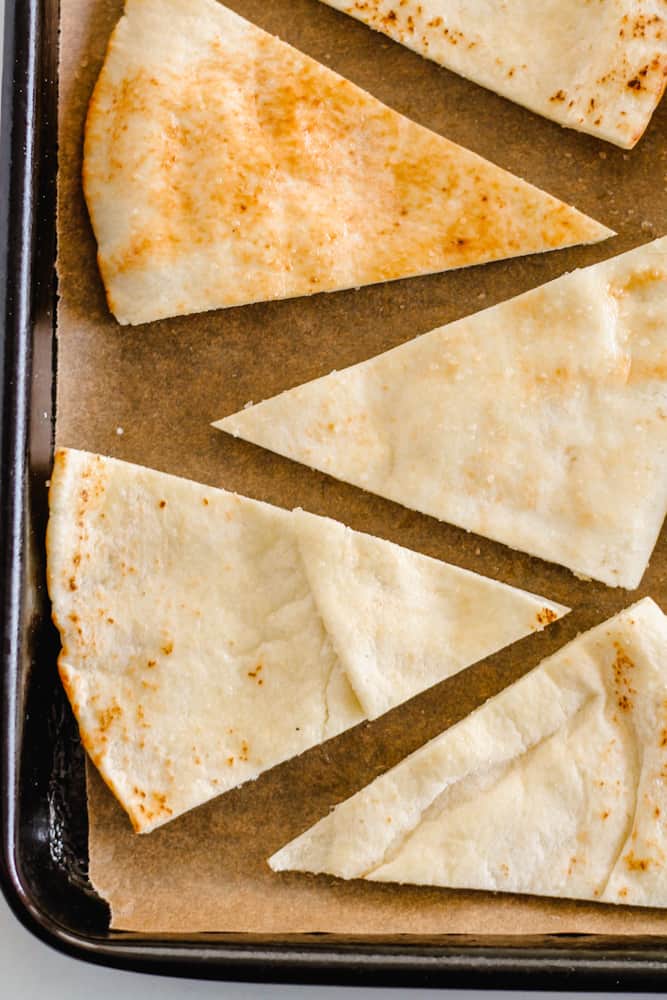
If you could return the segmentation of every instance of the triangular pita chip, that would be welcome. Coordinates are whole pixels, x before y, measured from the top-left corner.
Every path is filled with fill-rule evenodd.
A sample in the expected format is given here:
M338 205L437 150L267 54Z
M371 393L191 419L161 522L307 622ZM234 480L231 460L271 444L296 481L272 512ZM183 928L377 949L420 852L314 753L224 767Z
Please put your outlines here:
M422 336L366 362L310 382L217 422L221 429L402 504L613 585L635 588L641 580L667 509L667 237L613 259L567 275L520 296Z
M643 134L664 91L667 74L667 16L664 0L619 0L596 4L583 0L512 0L481 5L479 0L333 0L323 0L331 6L353 16L426 57L483 86L565 126L594 135L630 149Z
M212 0L127 0L125 15L116 27L88 112L84 153L84 189L98 244L98 259L111 309L121 323L140 323L173 315L341 289L605 239L610 231L554 198L393 111L346 80Z
M364 720L374 717L489 654L560 617L567 608L299 510L293 512L134 465L78 451L60 450L56 455L50 493L50 517L47 542L49 591L62 641L59 669L88 753L140 832L145 832Z
M646 599L568 644L529 674L334 809L332 813L269 859L272 869L330 873L345 878L522 893L649 906L667 906L667 620L655 603Z

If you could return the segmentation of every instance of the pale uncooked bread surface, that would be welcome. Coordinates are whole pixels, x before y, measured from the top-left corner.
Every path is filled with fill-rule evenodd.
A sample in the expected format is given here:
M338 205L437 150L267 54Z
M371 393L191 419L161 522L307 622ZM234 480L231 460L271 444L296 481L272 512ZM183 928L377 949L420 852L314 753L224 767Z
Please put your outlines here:
M145 468L79 451L59 450L53 469L47 546L49 591L62 641L59 669L88 753L140 832L145 832L368 718L372 718L566 613L565 607L299 510L293 512Z
M299 386L215 423L218 428L409 507L569 568L581 575L631 589L639 585L667 511L667 237L601 263L572 273L499 305L431 332L358 365Z
M271 858L272 867L379 881L534 894L646 906L667 906L667 783L667 620L656 604L648 598L579 637L478 710L371 783Z
M418 0L323 0L331 6L349 14L430 59L562 125L594 135L629 149L641 138L664 91L667 74L667 7L664 0L530 0Z
M84 190L98 244L98 260L110 308L120 322L135 324L186 313L347 288L604 239L610 230L510 174L389 109L353 84L212 0L127 0L125 12L114 33L88 110L84 151Z

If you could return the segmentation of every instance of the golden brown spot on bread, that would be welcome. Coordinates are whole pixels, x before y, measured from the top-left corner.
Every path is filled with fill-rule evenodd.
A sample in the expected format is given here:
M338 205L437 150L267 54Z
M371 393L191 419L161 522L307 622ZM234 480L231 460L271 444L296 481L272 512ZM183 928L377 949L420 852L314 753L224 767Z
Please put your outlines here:
M623 858L629 871L647 871L653 862L650 858L637 858L632 850Z
M558 616L556 612L552 609L544 606L537 614L537 621L540 626L545 626L550 624L557 620Z
M162 814L173 815L173 811L167 804L167 798L165 794L156 792L153 792L151 796L154 806L158 815Z
M260 662L252 671L248 671L247 676L252 679L257 679L258 685L264 682L257 676L262 672L263 666Z
M635 668L635 664L624 649L619 641L614 641L613 645L616 653L612 668L617 706L624 712L632 711L633 705L632 696L638 693L631 683L632 673Z
M169 640L163 644L161 648L163 653L166 655L170 655L173 651L174 645L173 641Z
M136 709L136 717L138 725L144 728L151 728L150 723L146 722L143 706L139 704Z
M166 507L167 503L165 500L160 500L159 505L160 508L163 509Z
M667 272L656 267L653 267L634 272L620 285L609 285L609 291L611 295L618 298L630 294L649 288L656 283L667 281Z
M114 702L108 707L99 711L97 719L99 731L102 734L106 732L111 727L115 720L119 719L123 714L120 706Z

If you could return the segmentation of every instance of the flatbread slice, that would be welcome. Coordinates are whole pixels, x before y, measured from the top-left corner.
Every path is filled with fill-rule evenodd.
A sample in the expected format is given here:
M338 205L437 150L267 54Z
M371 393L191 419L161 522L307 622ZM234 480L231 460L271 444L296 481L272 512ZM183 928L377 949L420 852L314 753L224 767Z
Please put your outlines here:
M278 852L268 862L275 871L290 870L332 874L342 878L521 893L648 906L667 906L667 658L667 620L655 603L648 598L574 640L527 675L337 807L332 813Z
M323 0L331 6L349 14L435 62L503 96L565 126L600 137L625 148L632 148L643 134L664 91L667 74L667 16L664 0L617 0L596 4L585 0L512 0L482 4L477 0Z
M368 718L373 718L459 670L562 616L564 607L299 510L292 512L165 474L85 452L61 450L56 454L51 486L47 544L49 592L62 641L59 669L88 753L140 832L145 832Z
M215 427L407 506L615 586L638 587L667 511L667 237L604 262L572 273L511 300L431 332L361 364L310 382L219 421Z
M346 80L212 0L127 0L125 14L114 31L89 110L85 136L83 181L110 308L120 322L136 324L180 314L348 288L605 239L611 231L545 193L394 112Z

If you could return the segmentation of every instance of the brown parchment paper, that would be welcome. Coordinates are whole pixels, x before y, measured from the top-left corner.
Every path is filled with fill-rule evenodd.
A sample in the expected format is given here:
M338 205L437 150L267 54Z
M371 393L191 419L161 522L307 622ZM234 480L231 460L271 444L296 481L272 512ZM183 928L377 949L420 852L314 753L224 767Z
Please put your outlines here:
M111 31L122 11L122 0L61 0L58 383L57 437L60 444L102 452L289 507L299 506L573 606L573 614L544 633L528 638L370 724L363 725L146 836L134 836L124 813L93 771L89 776L91 879L112 905L113 927L147 932L246 931L272 936L315 931L354 935L513 935L578 932L640 935L667 933L667 913L521 897L392 886L270 872L264 859L348 796L529 669L569 639L647 593L667 608L667 532L663 532L641 589L631 594L580 581L567 571L409 511L213 430L210 421L303 381L362 360L432 328L537 285L571 268L595 262L667 232L667 101L662 104L640 146L630 153L556 126L441 69L314 0L230 0L231 7L345 75L403 113L517 173L613 227L620 235L606 243L338 294L259 305L131 327L120 327L107 311L80 183L82 132L86 108Z

